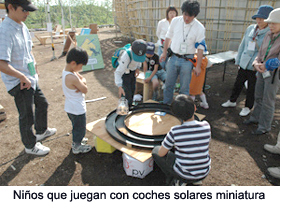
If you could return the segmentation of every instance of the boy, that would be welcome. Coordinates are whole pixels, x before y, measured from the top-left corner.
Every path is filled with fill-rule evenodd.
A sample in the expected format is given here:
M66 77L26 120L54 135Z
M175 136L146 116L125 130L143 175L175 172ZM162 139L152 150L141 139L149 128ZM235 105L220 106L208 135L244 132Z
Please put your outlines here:
M82 68L82 66L87 64L88 60L88 55L86 51L80 48L72 48L68 53L66 59L67 63L63 71L62 76L62 84L63 90L65 97L65 106L64 110L66 111L68 116L72 123L72 133L73 137L72 150L73 154L86 153L88 152L93 148L89 145L85 145L82 141L86 133L86 112L85 95L88 89L86 83L86 79L78 73Z
M46 147L39 142L56 133L57 129L48 127L48 102L39 86L38 72L35 59L32 52L32 40L28 29L24 22L32 11L37 10L37 7L32 4L29 0L5 0L5 5L7 16L1 24L0 27L0 44L1 48L0 57L0 65L1 77L6 87L7 92L13 97L19 114L19 127L22 141L25 147L25 153L41 156L45 155L50 152L50 148ZM35 129L35 135L32 128L33 124Z
M116 70L114 74L115 78L115 83L118 88L118 94L120 98L123 94L128 101L129 108L131 105L132 107L133 99L133 98L135 91L136 78L139 74L139 69L141 68L141 64L145 61L145 55L147 46L145 41L140 39L136 40L132 43L130 54L131 52L131 59L129 56L126 52L121 55L119 59L119 65Z
M194 102L189 95L179 94L174 100L171 105L171 109L174 115L183 120L182 125L173 126L163 141L161 146L158 146L153 149L152 154L154 160L157 164L167 176L167 184L179 185L183 186L190 182L195 183L199 182L207 176L210 170L210 166L211 160L209 154L209 143L211 136L210 126L208 122L204 121L198 121L194 120L194 115L195 107ZM169 151L174 148L174 152Z
M159 63L159 56L153 51L155 51L155 47L154 43L150 42L148 42L147 45L146 58L144 62L143 63L143 69L145 76L145 82L148 83L151 81L152 81L153 92L153 96L152 98L153 100L157 100L158 94L157 89L159 85L158 79L160 79L164 84L165 82L166 76L166 72L164 71Z

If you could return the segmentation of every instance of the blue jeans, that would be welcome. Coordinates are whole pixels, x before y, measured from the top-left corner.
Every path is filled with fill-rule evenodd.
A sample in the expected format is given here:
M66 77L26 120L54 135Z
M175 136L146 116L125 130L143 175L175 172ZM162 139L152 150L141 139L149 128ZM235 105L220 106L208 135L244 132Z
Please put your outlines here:
M159 79L163 82L165 82L166 78L166 70L165 72L162 68L161 70L158 70L152 78L151 81L154 79Z
M168 104L172 103L174 91L176 80L177 82L178 75L180 78L180 92L178 93L182 94L189 95L189 87L191 79L193 64L189 61L186 60L182 58L178 58L177 56L173 55L169 58L169 59L166 65L166 69L167 75L165 85L164 96L163 103ZM192 59L194 55L188 55L187 57Z
M33 132L32 128L33 124L36 131L36 134L40 134L44 133L47 129L47 115L48 103L45 97L40 88L36 84L36 89L31 88L28 90L26 89L20 90L20 84L7 92L14 97L15 104L18 110L19 116L19 127L22 141L26 149L32 149L36 143L36 137ZM35 104L35 110L33 110Z
M72 127L73 127L72 131L73 141L76 145L80 145L86 133L86 113L85 113L81 115L76 115L68 113L67 114L72 123Z

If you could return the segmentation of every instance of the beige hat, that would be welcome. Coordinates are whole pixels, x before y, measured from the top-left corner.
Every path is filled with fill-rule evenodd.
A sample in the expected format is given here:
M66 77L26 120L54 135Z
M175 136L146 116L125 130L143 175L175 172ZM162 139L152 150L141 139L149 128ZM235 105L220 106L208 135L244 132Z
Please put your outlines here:
M265 22L276 23L280 23L280 8L278 8L273 10L272 10L269 15L268 19L265 20Z

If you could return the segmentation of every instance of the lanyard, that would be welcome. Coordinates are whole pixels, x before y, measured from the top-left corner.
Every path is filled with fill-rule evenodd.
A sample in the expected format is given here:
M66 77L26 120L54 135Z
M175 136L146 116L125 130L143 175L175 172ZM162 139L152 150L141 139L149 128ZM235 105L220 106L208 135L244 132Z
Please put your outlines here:
M254 40L252 41L254 41L259 32L258 25L255 29L254 33L255 33L252 39Z
M265 55L264 60L265 61L268 54L272 46L276 40L280 35L280 32L279 35L277 37L276 36L274 40L270 39L268 46L268 48Z
M183 28L183 42L185 42L186 41L188 36L193 24L190 26L190 27L188 32L185 38L184 37L184 29L185 25Z

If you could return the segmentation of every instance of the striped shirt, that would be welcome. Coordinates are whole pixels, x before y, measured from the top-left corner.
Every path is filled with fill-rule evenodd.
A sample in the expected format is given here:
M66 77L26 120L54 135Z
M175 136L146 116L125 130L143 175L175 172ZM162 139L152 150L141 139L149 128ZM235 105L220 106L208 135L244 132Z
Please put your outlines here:
M33 44L31 38L29 31L25 24L23 22L20 24L8 17L5 17L4 21L0 24L0 44L1 48L0 53L0 60L3 60L7 62L17 70L25 75L31 82L31 86L34 90L36 88L36 84L38 80L38 75L36 74L32 76L28 68L28 64L35 61L31 53ZM1 76L7 90L8 91L12 89L20 83L20 81L18 78L10 76L2 72L1 71Z
M181 125L173 126L162 142L162 146L170 151L175 146L175 152L176 158L175 163L173 167L177 174L183 178L188 180L201 179L207 176L210 170L210 166L211 160L209 154L209 144L211 137L211 132L209 123L206 121L198 122L200 121L191 121L185 122Z

